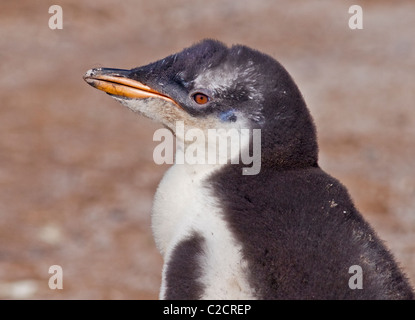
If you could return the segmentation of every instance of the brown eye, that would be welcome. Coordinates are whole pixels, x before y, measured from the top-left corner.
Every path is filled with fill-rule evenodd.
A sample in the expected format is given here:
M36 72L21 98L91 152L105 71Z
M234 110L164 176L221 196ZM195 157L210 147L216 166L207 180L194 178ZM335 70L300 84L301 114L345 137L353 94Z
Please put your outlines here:
M194 101L198 104L202 105L207 103L208 101L209 103L210 98L206 95L202 93L195 93L193 96Z

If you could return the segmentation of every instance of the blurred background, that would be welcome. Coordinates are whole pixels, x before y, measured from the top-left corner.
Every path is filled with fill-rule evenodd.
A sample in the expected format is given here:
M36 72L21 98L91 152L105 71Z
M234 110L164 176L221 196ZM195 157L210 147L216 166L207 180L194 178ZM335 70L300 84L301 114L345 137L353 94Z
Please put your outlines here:
M207 37L219 39L229 45L241 43L269 54L282 63L294 78L303 94L317 125L321 167L346 185L360 210L394 254L414 285L415 281L415 19L415 1L305 1L260 1L211 0L207 1L132 1L37 1L1 1L0 8L0 299L158 299L162 260L155 246L150 229L150 213L154 192L167 167L153 163L152 152L157 143L152 141L153 132L161 126L131 112L103 93L90 87L81 78L91 67L131 68L155 61ZM348 7L359 3L363 9L363 30L350 30ZM50 30L48 8L57 3L63 8L63 30ZM50 290L48 285L50 265L60 265L63 269L63 290Z

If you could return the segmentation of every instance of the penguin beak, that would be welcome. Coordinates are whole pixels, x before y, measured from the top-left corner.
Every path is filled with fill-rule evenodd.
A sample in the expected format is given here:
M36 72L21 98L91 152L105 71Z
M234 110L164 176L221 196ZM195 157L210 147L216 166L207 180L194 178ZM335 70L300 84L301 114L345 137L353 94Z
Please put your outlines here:
M159 98L171 102L181 108L175 101L166 95L163 94L136 80L129 78L130 70L103 68L95 68L87 71L83 78L90 85L111 95L134 99Z

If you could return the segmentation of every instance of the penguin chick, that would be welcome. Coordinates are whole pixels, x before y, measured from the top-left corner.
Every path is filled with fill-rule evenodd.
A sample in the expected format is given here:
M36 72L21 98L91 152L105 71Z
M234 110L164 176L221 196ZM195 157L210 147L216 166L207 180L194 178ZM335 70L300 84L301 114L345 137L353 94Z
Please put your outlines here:
M182 153L196 146L207 153L213 150L204 141L185 139L191 129L197 129L208 137L209 129L242 131L249 128L249 134L241 137L239 147L227 153L225 162L175 164L166 172L156 192L152 213L152 228L156 244L164 259L160 298L165 299L414 299L413 290L391 254L355 207L345 187L319 167L316 131L310 114L299 90L287 71L271 57L242 45L235 45L229 48L216 40L205 40L180 52L145 66L127 70L101 68L89 70L84 77L85 81L96 88L102 90L132 110L161 123L175 134ZM241 160L242 152L260 147L260 168L246 175L246 165ZM259 130L261 139L255 139L254 130ZM350 270L361 270L354 279ZM183 130L178 130L177 123L182 123ZM358 284L352 285L355 278Z

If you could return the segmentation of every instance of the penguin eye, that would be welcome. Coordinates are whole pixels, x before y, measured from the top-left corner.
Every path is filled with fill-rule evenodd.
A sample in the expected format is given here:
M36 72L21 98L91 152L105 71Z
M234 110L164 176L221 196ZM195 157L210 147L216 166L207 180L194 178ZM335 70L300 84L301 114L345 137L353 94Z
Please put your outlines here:
M210 101L210 97L202 93L198 92L193 95L193 98L196 103L200 105L203 105L209 102Z

